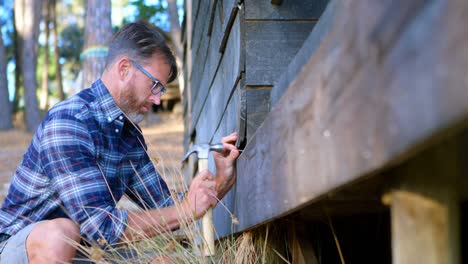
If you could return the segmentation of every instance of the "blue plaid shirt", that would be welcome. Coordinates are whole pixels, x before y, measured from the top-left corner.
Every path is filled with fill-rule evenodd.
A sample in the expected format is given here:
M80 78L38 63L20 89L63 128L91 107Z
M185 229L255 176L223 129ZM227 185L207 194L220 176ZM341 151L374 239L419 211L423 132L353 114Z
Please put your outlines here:
M63 217L69 218L80 225L82 237L91 242L106 241L110 244L117 243L123 234L127 220L127 211L116 209L116 203L125 193L142 208L154 208L173 204L167 185L156 171L146 152L146 145L143 137L138 131L125 117L102 82L98 80L92 86L69 99L58 104L50 110L38 129L14 176L8 193L0 211L0 234L13 235L29 224L38 221Z

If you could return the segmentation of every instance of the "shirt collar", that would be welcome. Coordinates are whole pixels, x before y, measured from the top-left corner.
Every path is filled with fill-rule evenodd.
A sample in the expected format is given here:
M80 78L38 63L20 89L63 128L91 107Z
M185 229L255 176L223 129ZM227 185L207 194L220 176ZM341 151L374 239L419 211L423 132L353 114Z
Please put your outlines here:
M113 122L117 118L124 115L123 114L122 110L118 107L113 98L109 92L107 88L101 80L102 79L98 79L97 81L92 84L92 88L96 91L96 95L98 104L102 114L102 118L104 118L107 123Z

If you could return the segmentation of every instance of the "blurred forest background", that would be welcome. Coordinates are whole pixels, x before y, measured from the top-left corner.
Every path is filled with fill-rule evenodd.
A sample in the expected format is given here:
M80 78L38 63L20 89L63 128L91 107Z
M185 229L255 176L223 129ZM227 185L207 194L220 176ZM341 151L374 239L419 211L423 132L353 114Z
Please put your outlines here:
M34 132L46 111L56 103L71 96L80 90L87 87L101 75L107 53L107 45L112 35L125 23L137 21L146 21L159 27L170 42L179 64L182 52L179 42L180 27L183 17L183 0L41 0L0 0L0 130L10 130L14 128L23 128L30 132Z

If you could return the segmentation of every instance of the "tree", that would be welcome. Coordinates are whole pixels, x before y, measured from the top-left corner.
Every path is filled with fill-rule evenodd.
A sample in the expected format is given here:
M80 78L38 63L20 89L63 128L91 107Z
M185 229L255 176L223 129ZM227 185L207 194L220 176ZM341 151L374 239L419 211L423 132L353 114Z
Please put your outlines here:
M13 11L13 16L14 24L13 22L14 32L14 42L15 50L14 48L15 72L15 88L13 100L12 104L13 108L13 113L17 113L19 109L20 94L23 90L21 89L23 80L21 72L22 72L21 67L21 62L22 40L18 32L18 28L23 28L23 19L17 19L18 16L22 16L22 9L18 6ZM15 4L16 7L16 1Z
M20 49L21 50L19 63L21 67L23 75L25 111L25 121L28 131L33 132L38 126L41 120L41 117L38 105L37 93L37 80L36 76L37 64L37 52L39 28L39 24L41 12L42 1L38 0L15 0L15 11L18 11L15 15L15 23L19 38L21 40Z
M111 14L111 4L110 0L87 0L86 7L85 30L85 34L84 49L82 53L83 88L89 87L94 81L100 77L104 69L106 56L107 56L108 45L112 35Z
M168 11L170 23L171 32L171 36L174 48L175 55L176 55L179 61L182 61L183 56L183 52L181 42L180 43L181 35L181 28L179 22L178 9L177 5L176 0L167 0L168 6Z
M3 39L1 32L1 25L0 27L0 130L6 130L12 128L12 106L9 100L8 82L7 78L7 74L6 70L7 60Z
M44 54L44 58L42 68L42 82L41 97L40 104L41 102L40 108L44 110L48 110L49 102L49 47L50 27L49 0L43 0L43 19L45 32Z
M60 50L58 44L57 21L56 9L57 7L56 0L49 0L50 2L49 9L50 19L52 23L53 27L52 30L52 34L54 49L54 55L56 66L56 77L58 93L59 100L61 101L65 99L63 88L62 73L62 69L60 61ZM81 47L80 45L80 49L81 51Z
M178 76L179 89L182 97L183 92L184 88L184 75L183 73L184 67L182 67L183 57L183 50L181 42L181 28L179 22L178 9L177 5L176 0L167 0L168 4L168 11L170 23L171 33L172 42L178 68L179 75Z

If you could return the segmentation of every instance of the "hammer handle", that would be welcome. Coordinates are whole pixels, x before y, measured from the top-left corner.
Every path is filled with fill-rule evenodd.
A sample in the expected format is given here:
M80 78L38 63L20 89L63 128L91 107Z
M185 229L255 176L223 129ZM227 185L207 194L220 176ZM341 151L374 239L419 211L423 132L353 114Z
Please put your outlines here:
M203 252L204 256L211 256L215 255L214 231L213 217L213 213L212 208L209 208L204 216L203 215L202 221L202 225L203 237L204 241ZM198 162L198 167L200 172L208 169L208 159L199 159Z

